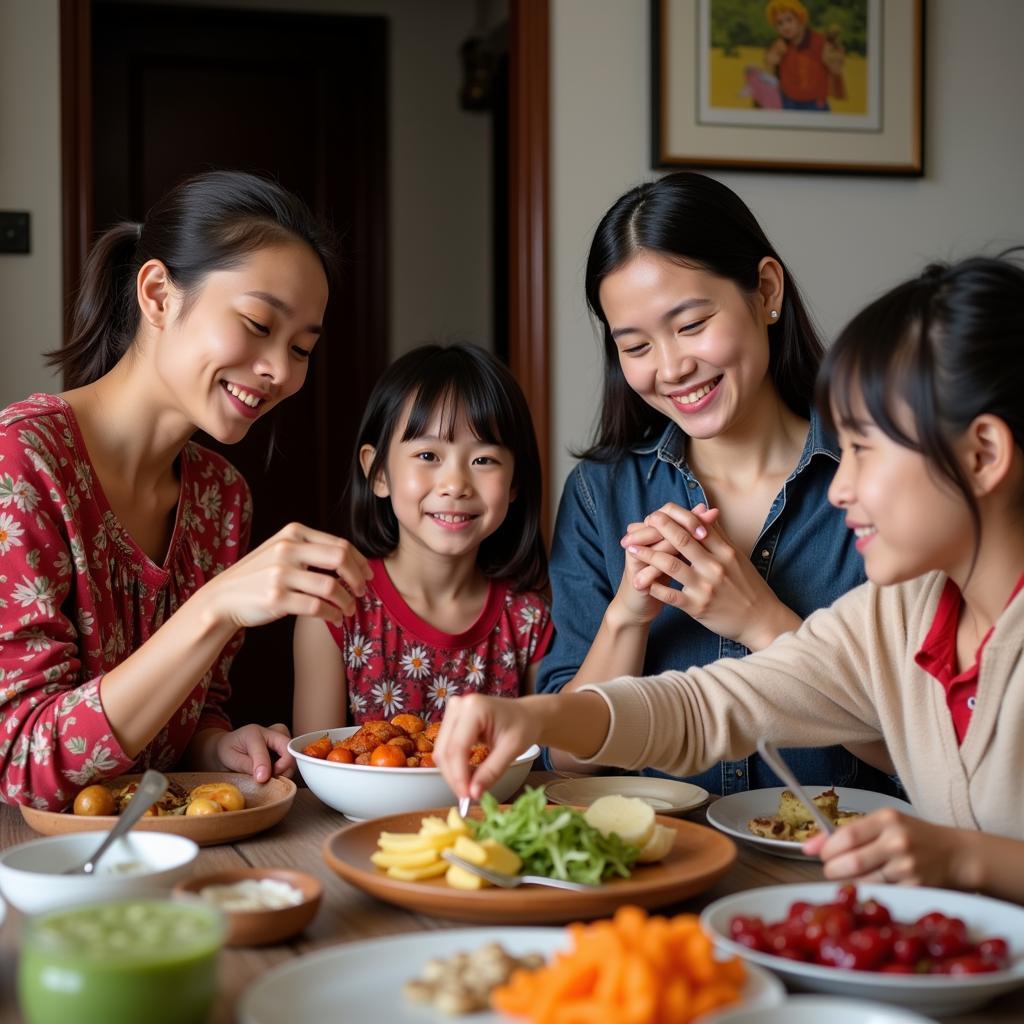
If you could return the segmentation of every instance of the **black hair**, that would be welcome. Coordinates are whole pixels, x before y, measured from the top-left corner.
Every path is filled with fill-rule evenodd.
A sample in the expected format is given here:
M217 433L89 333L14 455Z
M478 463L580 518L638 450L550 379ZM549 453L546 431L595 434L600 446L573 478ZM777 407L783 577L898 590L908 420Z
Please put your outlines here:
M1006 258L1018 248L998 257L973 257L951 265L935 263L874 301L850 321L826 355L817 386L817 407L832 430L838 425L856 429L864 427L857 412L861 405L876 426L893 441L923 455L939 476L962 496L972 516L976 549L981 537L980 514L974 494L956 456L955 443L976 417L987 413L1005 421L1018 447L1024 450L1024 403L1020 398L1020 381L1024 379L1024 267Z
M149 211L143 223L119 222L101 235L87 257L75 303L70 337L65 347L47 354L47 364L61 369L66 389L91 383L112 369L133 343L141 314L136 297L136 280L139 269L152 258L162 261L173 284L185 293L184 316L208 273L235 267L260 248L290 241L304 241L321 260L329 282L334 276L334 246L328 229L316 220L302 200L270 180L249 173L234 171L211 171L180 182Z
M601 324L604 344L604 380L601 412L592 445L577 457L613 462L635 446L658 436L665 427L665 416L653 409L629 387L622 373L617 349L600 303L599 290L604 279L640 251L649 251L733 281L742 292L751 296L758 288L760 260L770 256L781 264L786 282L779 319L769 327L769 372L784 403L800 416L808 416L813 401L814 381L824 351L793 278L748 207L730 188L707 176L692 172L677 172L632 189L618 199L600 221L593 238L586 267L585 290L588 307Z
M513 485L515 497L501 526L480 544L478 567L489 577L507 579L515 591L541 590L547 587L547 559L541 534L542 481L539 452L528 405L519 385L507 367L478 346L463 343L446 346L432 344L419 347L398 358L379 379L369 399L358 432L350 480L350 529L355 546L369 557L384 557L394 551L399 541L399 527L390 499L374 495L371 482L386 471L387 454L407 403L412 400L401 442L416 438L426 430L433 416L440 411L442 436L451 441L461 413L479 440L508 448L514 455ZM363 474L359 452L365 444L376 449L369 471Z

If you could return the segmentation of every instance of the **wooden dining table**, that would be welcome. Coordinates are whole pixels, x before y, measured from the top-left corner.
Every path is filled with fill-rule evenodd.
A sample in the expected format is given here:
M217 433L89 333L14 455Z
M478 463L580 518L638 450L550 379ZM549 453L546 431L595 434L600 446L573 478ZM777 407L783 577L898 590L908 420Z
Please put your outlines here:
M230 948L222 951L219 963L219 994L209 1024L231 1024L235 1021L234 1006L244 989L271 969L308 953L343 943L410 933L466 926L463 922L416 914L374 899L335 875L322 858L321 849L327 837L347 823L345 817L322 804L309 790L300 788L291 811L281 823L261 834L229 844L201 848L194 871L198 874L240 867L290 867L310 873L321 880L325 891L318 915L304 933L288 943L260 948ZM658 913L697 913L714 899L761 886L823 880L820 863L779 858L742 843L732 867L713 887L698 896L661 908ZM0 1024L20 1024L21 1020L13 994L21 916L10 907L0 933ZM1024 1021L1024 987L972 1013L938 1019L963 1024L997 1024ZM16 807L0 805L0 850L35 837ZM554 779L555 773L533 772L528 781L533 786ZM686 815L690 820L705 823L704 808Z

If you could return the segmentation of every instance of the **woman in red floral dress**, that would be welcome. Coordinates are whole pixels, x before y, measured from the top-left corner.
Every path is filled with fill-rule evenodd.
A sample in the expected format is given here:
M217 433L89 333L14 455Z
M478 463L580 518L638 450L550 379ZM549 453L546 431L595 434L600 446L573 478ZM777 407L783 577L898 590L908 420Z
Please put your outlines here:
M70 387L61 395L37 394L0 412L0 800L59 810L85 785L149 766L246 771L260 782L293 769L286 727L249 725L233 730L224 710L230 664L246 629L295 613L338 622L364 592L368 564L345 541L293 523L249 554L250 498L246 483L226 460L189 440L198 428L226 444L241 440L255 420L301 388L327 303L330 253L320 228L300 201L270 181L237 172L216 172L188 180L153 207L144 224L121 223L100 238L86 263L71 342L52 357Z

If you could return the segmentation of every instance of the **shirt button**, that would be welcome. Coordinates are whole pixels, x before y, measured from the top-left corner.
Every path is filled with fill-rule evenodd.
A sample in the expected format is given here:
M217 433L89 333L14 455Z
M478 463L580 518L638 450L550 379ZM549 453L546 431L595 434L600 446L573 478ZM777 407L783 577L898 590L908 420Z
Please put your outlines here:
M973 711L976 706L977 700L975 695L972 695L967 698L966 705L969 710Z
M696 481L694 480L689 480L687 486L692 489L696 487Z
M736 778L742 778L744 774L742 769L737 769L736 768L735 773Z
M763 558L767 558L771 555L769 549L762 549L761 553L761 557Z

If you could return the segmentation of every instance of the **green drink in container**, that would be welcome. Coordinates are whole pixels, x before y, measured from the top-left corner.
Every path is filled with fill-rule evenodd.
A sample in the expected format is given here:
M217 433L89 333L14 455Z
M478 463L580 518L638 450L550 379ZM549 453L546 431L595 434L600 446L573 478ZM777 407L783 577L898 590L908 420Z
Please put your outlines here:
M218 909L203 902L136 899L57 910L33 918L26 923L18 971L19 1000L27 1024L57 1024L72 1021L76 1024L202 1024L206 1021L216 993L216 956L224 937L224 920Z

